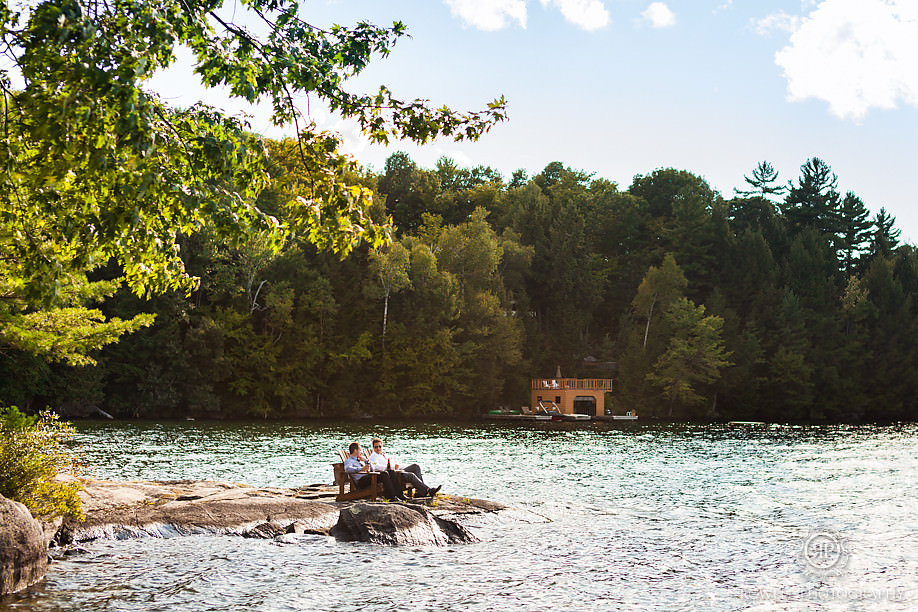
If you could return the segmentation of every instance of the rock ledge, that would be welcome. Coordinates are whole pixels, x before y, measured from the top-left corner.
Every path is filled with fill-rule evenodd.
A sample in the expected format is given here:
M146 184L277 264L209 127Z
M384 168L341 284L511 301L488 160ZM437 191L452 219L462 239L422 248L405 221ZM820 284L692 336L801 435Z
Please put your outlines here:
M333 535L339 539L365 541L383 544L442 545L478 540L454 519L463 515L499 511L506 507L493 502L443 495L435 499L413 500L410 504L345 502L334 502L336 489L327 485L311 485L298 488L259 488L237 483L186 480L117 482L85 481L82 496L85 521L66 519L54 538L57 545L75 544L101 538L164 537L203 533L244 535L248 537L273 537L282 533L319 533Z

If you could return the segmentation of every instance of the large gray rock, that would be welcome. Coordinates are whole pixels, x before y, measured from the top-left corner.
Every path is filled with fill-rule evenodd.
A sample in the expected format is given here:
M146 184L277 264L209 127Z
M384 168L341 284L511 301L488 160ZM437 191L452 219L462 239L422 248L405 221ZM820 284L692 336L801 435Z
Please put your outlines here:
M22 504L0 496L0 594L17 592L37 582L43 578L48 565L47 546L43 527L40 521L33 519L27 508Z
M359 503L340 510L338 522L329 533L337 539L344 541L357 541L388 545L436 545L443 546L456 543L467 543L480 541L462 525L451 520L435 516L425 506L413 504L381 503Z
M245 534L251 537L272 537L275 530L282 534L291 523L300 522L307 528L326 531L334 525L338 512L337 506L327 502L335 496L317 498L294 489L255 488L240 484L203 481L155 481L125 482L87 481L80 494L86 516L82 521L68 516L56 536L57 543L66 545L100 539L122 539L134 537L171 537L198 533ZM273 529L259 529L264 524L277 524Z

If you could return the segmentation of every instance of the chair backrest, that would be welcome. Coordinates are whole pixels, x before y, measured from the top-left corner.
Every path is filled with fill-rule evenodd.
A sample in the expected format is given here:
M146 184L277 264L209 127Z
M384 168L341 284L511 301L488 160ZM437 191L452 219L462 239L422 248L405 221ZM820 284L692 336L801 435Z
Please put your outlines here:
M348 476L344 469L343 463L333 463L334 484L343 488L343 485L347 484L348 480Z
M347 456L346 452L342 450L338 450L338 456L341 462L333 463L334 484L343 487L348 481L348 476L344 469L344 462Z
M371 453L367 448L361 448L362 452L362 457L364 461L369 462L369 458ZM350 453L346 450L339 450L338 453L342 463L346 460Z
M344 462L350 454L347 450L339 450L338 455L341 462L333 464L334 482L339 488L340 492L343 493L345 485L350 484L350 489L355 490L357 485L355 480L352 475L347 473L344 468Z

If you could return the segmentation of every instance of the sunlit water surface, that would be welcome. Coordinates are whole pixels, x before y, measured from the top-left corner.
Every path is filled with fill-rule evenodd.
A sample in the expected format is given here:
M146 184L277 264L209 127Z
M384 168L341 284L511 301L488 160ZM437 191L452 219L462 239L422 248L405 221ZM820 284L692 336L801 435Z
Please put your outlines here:
M282 542L225 536L198 536L91 543L88 553L53 562L44 581L22 593L0 599L0 610L161 610L165 611L246 610L770 610L918 610L918 426L832 427L706 425L504 425L238 424L188 422L160 424L78 423L78 444L95 477L106 479L215 479L265 486L294 486L331 481L331 461L348 442L381 435L392 453L423 465L429 483L442 484L444 492L499 501L516 509L496 516L475 517L468 524L482 542L446 548L388 548L310 535Z

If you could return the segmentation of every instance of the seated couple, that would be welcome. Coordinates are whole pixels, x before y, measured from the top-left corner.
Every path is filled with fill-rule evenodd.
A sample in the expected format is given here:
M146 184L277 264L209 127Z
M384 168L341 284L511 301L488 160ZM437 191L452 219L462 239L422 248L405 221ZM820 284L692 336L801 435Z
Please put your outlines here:
M373 451L369 457L369 461L365 462L362 457L360 444L356 442L351 443L349 447L349 454L344 463L344 470L354 478L359 490L369 486L372 479L364 477L371 472L378 472L377 478L383 485L386 499L405 501L407 498L403 495L400 484L402 482L413 485L419 497L435 496L440 490L442 486L428 487L423 481L420 467L416 463L400 468L399 464L393 461L383 452L381 439L376 438L372 441Z

